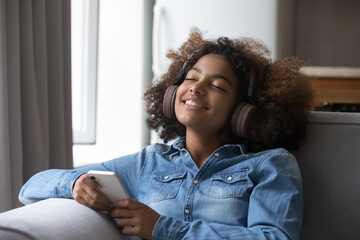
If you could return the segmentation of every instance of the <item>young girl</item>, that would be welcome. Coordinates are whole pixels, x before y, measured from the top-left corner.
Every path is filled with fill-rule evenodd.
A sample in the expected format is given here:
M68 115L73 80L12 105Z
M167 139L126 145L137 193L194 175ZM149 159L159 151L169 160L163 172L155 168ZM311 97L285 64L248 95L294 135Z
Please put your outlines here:
M200 31L193 29L187 41L176 51L169 51L168 56L172 61L168 70L145 94L147 105L149 127L159 132L160 137L166 142L175 139L172 145L153 144L134 154L91 166L72 170L47 170L32 177L22 188L19 199L26 204L48 198L71 198L95 210L107 210L111 217L117 218L117 224L125 235L135 235L147 239L299 239L302 217L302 188L300 172L295 158L288 150L295 149L304 136L308 110L311 105L312 95L307 79L298 71L303 62L295 57L273 62L268 58L269 52L261 43L250 39L232 40L223 37L213 41L204 40ZM112 203L99 190L100 186L86 175L87 170L103 170L116 172L129 194L130 198Z

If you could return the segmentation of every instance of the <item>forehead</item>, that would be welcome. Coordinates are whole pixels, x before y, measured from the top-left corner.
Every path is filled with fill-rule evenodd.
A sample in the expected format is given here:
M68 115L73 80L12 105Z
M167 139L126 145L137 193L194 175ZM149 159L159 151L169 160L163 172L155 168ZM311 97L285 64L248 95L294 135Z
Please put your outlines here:
M193 67L199 68L203 71L211 72L216 73L226 73L235 75L234 74L234 70L232 65L225 57L225 56L217 54L208 54L203 56L197 61Z

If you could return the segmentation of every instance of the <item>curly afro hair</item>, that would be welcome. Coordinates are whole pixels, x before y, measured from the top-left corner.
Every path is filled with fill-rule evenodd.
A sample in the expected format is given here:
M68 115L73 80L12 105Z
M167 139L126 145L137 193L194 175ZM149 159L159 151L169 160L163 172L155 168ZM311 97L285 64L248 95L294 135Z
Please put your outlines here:
M148 114L147 121L149 128L156 131L165 142L185 135L185 127L175 119L169 119L164 116L162 108L164 95L167 88L172 85L178 74L182 70L186 73L201 57L207 54L221 54L232 64L239 82L239 91L238 102L244 101L249 102L247 94L250 76L254 76L255 82L251 102L256 106L258 110L249 128L249 133L246 139L237 136L231 132L230 123L224 128L223 140L227 143L245 143L250 151L258 151L281 147L291 151L297 148L301 139L305 137L308 112L312 105L313 95L308 79L299 70L304 63L301 59L293 57L273 62L269 57L270 52L264 44L256 40L248 38L234 39L223 37L213 40L205 40L198 28L193 28L188 38L177 51L171 50L167 53L167 57L172 61L167 72L154 82L144 95Z

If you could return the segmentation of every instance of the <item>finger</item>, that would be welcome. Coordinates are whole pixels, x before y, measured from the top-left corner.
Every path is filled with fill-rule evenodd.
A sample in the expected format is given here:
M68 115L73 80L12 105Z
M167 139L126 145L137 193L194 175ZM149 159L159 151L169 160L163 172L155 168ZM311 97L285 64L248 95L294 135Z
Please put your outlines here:
M78 202L92 209L97 211L102 210L102 207L97 205L92 204L92 203L85 199L81 197L79 197L75 200Z
M87 200L86 202L82 197L78 197L75 199L76 201L77 202L88 207L90 207L88 203L87 204Z
M96 196L95 198L84 191L82 192L84 193L79 194L75 200L93 209L98 211L102 210L106 210L111 206L107 205L106 205L101 202L96 200Z
M114 205L113 204L103 193L101 193L98 189L97 191L98 184L90 179L87 175L88 174L84 174L76 181L73 192L74 198L77 201L81 199L83 199L87 203L86 205L94 209L99 210L106 210Z
M78 202L86 206L95 210L98 210L94 208L95 207L91 205L88 201L81 197L79 197L75 200Z
M110 202L104 201L101 193L94 193L92 194L84 194L84 197L83 197L95 210L95 208L98 210L108 210L113 204L109 201Z
M137 226L132 226L130 227L124 226L123 230L122 228L122 232L124 235L131 236L139 236L140 232L140 228Z
M86 176L85 177L80 179L79 185L80 185L88 192L99 190L101 187L98 183L86 174Z
M102 205L110 207L110 206L114 205L101 191L91 188L85 187L83 190L94 200L97 202L101 203Z
M129 227L127 228L131 227L134 227L135 225L134 219L132 218L118 218L117 221L117 226L120 228Z
M125 208L133 210L138 209L142 206L142 203L139 202L135 200L129 199L120 199L122 200L118 200L115 204L115 207L121 208Z
M75 198L77 196L75 195L81 194L85 191L86 192L91 192L93 188L95 190L98 186L98 184L87 177L87 174L83 174L77 179L74 185L73 194Z
M101 189L101 187L97 182L93 180L86 174L86 178L82 179L81 183L84 190L86 192L94 199L98 202L105 206L110 206L114 204L98 189Z
M84 173L86 174L81 175L76 181L76 184L83 185L96 189L98 187L98 183L90 178L88 174Z
M111 212L110 216L114 218L119 217L123 217L121 218L126 217L124 218L134 217L136 214L137 213L133 211L135 210L131 210L124 208L116 208L115 206L115 209L111 211Z

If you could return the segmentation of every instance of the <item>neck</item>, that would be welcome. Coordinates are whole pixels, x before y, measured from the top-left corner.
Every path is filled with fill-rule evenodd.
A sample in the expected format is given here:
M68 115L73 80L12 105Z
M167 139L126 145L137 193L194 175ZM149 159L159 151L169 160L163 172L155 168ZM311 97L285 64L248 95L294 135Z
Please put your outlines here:
M196 165L197 165L199 169L201 166L212 153L217 149L223 145L224 145L224 142L220 140L220 138L218 135L214 136L215 135L201 134L195 133L187 129L186 134L186 149L187 149Z

